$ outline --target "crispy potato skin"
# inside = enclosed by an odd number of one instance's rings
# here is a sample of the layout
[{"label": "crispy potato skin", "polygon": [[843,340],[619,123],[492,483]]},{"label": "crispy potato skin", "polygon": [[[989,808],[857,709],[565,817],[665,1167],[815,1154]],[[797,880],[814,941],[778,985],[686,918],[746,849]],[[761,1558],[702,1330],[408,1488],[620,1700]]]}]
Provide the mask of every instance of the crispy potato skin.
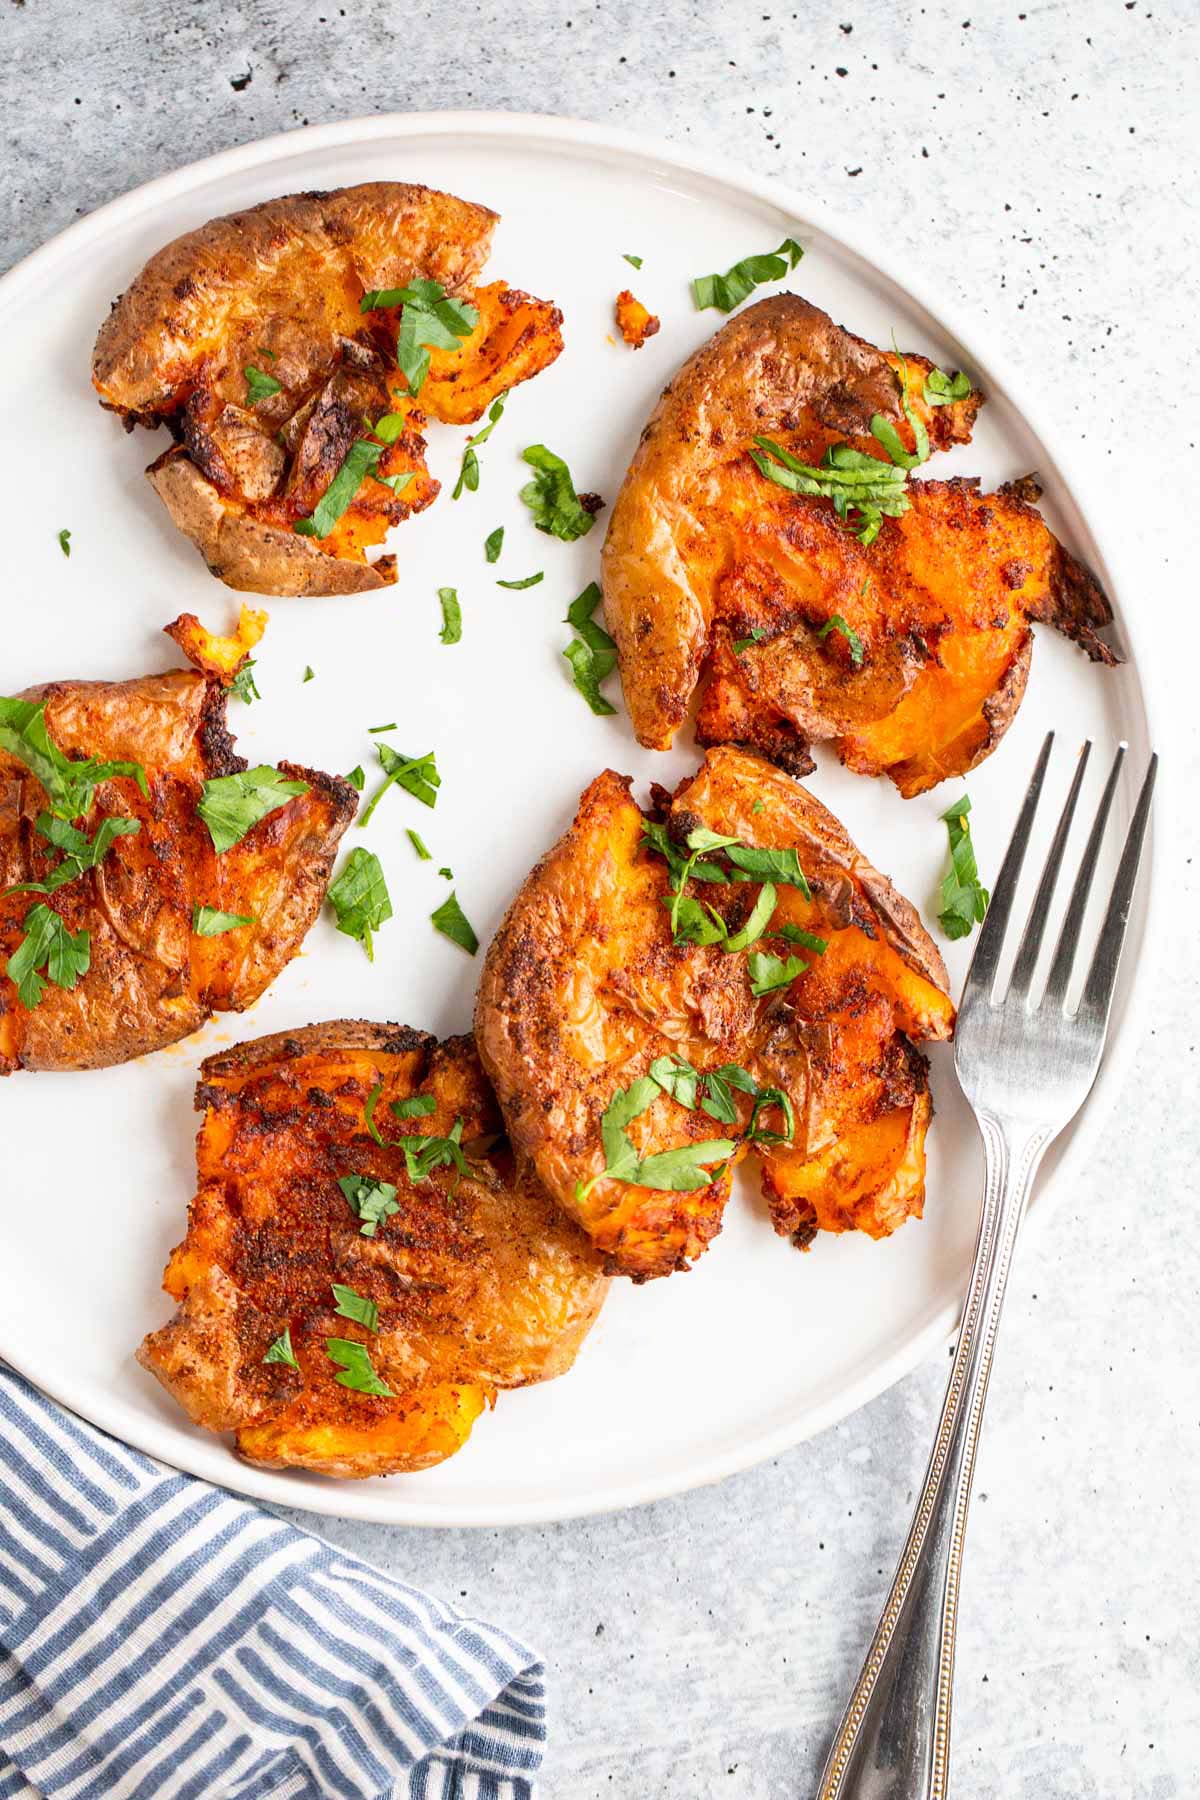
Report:
[{"label": "crispy potato skin", "polygon": [[[197,1030],[214,1011],[241,1010],[256,1000],[299,948],[322,903],[338,842],[356,809],[357,795],[340,779],[283,762],[278,767],[310,788],[256,825],[239,844],[219,857],[195,808],[203,780],[244,769],[225,728],[225,693],[219,682],[182,670],[117,683],[64,681],[25,691],[23,698],[45,702],[49,734],[64,752],[144,764],[150,792],[147,800],[129,778],[100,784],[91,815],[82,823],[90,835],[106,814],[138,818],[140,833],[117,838],[102,864],[47,896],[25,893],[0,897],[0,954],[6,962],[22,939],[24,916],[39,901],[61,914],[72,931],[87,928],[91,939],[91,966],[72,991],[48,984],[36,1009],[23,1008],[7,975],[0,977],[0,1074],[25,1069],[67,1070],[109,1066],[163,1047]],[[32,828],[46,801],[40,784],[24,766],[0,750],[0,887],[43,878],[59,857]],[[197,938],[190,927],[194,903],[256,918],[256,925],[213,938]]]},{"label": "crispy potato skin", "polygon": [[[847,765],[863,773],[888,774],[906,796],[970,768],[993,749],[1018,706],[1028,668],[1031,618],[1054,624],[1101,662],[1116,659],[1095,633],[1112,618],[1107,601],[1090,575],[1058,544],[1032,505],[1037,485],[1027,482],[984,496],[971,481],[909,481],[910,512],[884,522],[874,544],[864,548],[823,498],[793,495],[764,479],[746,454],[756,436],[770,437],[812,464],[836,441],[883,455],[869,428],[876,412],[890,420],[910,450],[914,434],[900,406],[900,358],[868,346],[796,295],[780,295],[745,309],[700,349],[668,387],[646,428],[614,508],[603,556],[604,612],[618,646],[625,697],[640,741],[654,748],[668,748],[701,682],[706,684],[697,728],[701,742],[744,742],[800,775],[812,767],[809,744],[830,739]],[[929,361],[906,354],[907,398],[935,450],[968,441],[981,395],[932,409],[922,397]],[[846,620],[863,642],[863,666],[852,667],[849,641],[837,632],[816,635],[835,614]],[[756,632],[761,639],[738,656],[732,646]]]},{"label": "crispy potato skin", "polygon": [[[488,209],[412,184],[377,182],[328,193],[286,196],[206,224],[159,250],[120,299],[97,336],[92,380],[102,403],[132,425],[167,423],[177,443],[146,472],[174,523],[196,544],[213,574],[241,591],[286,595],[361,593],[396,581],[395,558],[365,559],[392,527],[430,504],[439,491],[423,460],[426,415],[456,423],[476,420],[499,392],[535,375],[561,351],[561,314],[553,306],[499,283],[475,289],[497,219]],[[398,309],[361,312],[366,291],[403,287],[418,279],[430,279],[479,307],[480,322],[460,352],[435,351],[418,408],[394,365]],[[310,515],[356,439],[389,410],[408,419],[331,533],[320,540],[295,532],[296,521]],[[280,383],[278,391],[254,403],[248,386],[248,366]],[[377,477],[411,476],[398,494]]]},{"label": "crispy potato skin", "polygon": [[[497,1390],[552,1378],[569,1368],[603,1301],[607,1285],[596,1252],[534,1181],[516,1178],[504,1143],[478,1158],[475,1179],[440,1170],[416,1186],[407,1179],[402,1151],[377,1144],[368,1133],[364,1107],[373,1088],[381,1087],[375,1118],[385,1136],[446,1134],[460,1117],[464,1142],[502,1132],[502,1122],[469,1037],[438,1042],[407,1027],[336,1021],[240,1045],[204,1062],[196,1097],[204,1117],[197,1141],[198,1191],[190,1207],[187,1236],[170,1257],[163,1284],[180,1306],[172,1321],[146,1337],[137,1355],[199,1425],[236,1434],[238,1454],[263,1466],[301,1466],[332,1476],[357,1477],[423,1469],[456,1452]],[[366,1238],[338,1185],[338,1176],[352,1172],[392,1183],[400,1208]],[[329,1336],[361,1341],[394,1396],[378,1398],[345,1388],[325,1350]],[[378,1304],[379,1332],[336,1314],[331,1284],[336,1281]],[[436,1111],[397,1125],[388,1104],[420,1093],[434,1096]],[[268,1346],[287,1326],[300,1368],[262,1361]]]},{"label": "crispy potato skin", "polygon": [[[482,1060],[496,1088],[514,1148],[606,1256],[609,1270],[644,1280],[687,1267],[718,1232],[730,1185],[729,1174],[692,1193],[661,1193],[603,1176],[582,1199],[576,1191],[605,1167],[599,1123],[615,1092],[644,1074],[657,1055],[676,1052],[702,1071],[733,1061],[791,1098],[798,1122],[794,1145],[762,1155],[765,1187],[778,1230],[793,1234],[854,1227],[883,1236],[923,1204],[923,1138],[929,1115],[925,1064],[913,1041],[947,1037],[954,1024],[944,965],[913,909],[859,853],[836,819],[789,776],[756,755],[721,747],[674,794],[668,822],[681,839],[697,825],[762,847],[795,847],[814,897],[780,885],[775,917],[828,939],[828,949],[783,991],[755,998],[744,954],[673,943],[664,898],[670,883],[665,860],[645,847],[629,780],[607,770],[584,793],[574,825],[527,878],[487,954],[477,1000],[476,1035]],[[714,1137],[726,1129],[664,1096],[628,1128],[643,1155]],[[748,882],[694,890],[738,924],[750,915],[760,885]]]}]

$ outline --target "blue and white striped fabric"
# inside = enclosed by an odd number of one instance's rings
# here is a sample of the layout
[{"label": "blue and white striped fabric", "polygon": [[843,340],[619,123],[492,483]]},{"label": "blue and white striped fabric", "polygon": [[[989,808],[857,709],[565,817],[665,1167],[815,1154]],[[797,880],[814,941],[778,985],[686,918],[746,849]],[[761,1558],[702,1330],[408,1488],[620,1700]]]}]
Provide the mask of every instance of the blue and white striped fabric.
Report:
[{"label": "blue and white striped fabric", "polygon": [[91,1429],[0,1367],[0,1800],[425,1800],[529,1800],[545,1739],[543,1665],[530,1651],[490,1625],[468,1618],[221,1490],[179,1474]]}]

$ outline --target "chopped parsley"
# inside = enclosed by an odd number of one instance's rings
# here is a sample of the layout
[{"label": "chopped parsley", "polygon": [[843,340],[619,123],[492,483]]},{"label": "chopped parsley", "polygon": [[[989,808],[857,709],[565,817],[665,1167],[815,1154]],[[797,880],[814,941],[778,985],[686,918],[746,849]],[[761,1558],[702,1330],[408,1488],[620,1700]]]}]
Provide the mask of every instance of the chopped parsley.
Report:
[{"label": "chopped parsley", "polygon": [[623,253],[623,259],[636,269],[640,270],[643,265],[643,257],[628,253]]},{"label": "chopped parsley", "polygon": [[591,617],[602,597],[598,583],[592,582],[569,606],[565,621],[574,627],[577,634],[563,653],[571,668],[574,685],[587,702],[593,713],[599,715],[615,714],[617,708],[600,692],[600,685],[615,669],[617,662],[616,641]]},{"label": "chopped parsley", "polygon": [[360,1236],[375,1237],[379,1224],[400,1210],[396,1197],[397,1190],[394,1185],[355,1173],[338,1178],[338,1183],[351,1209],[360,1221]]},{"label": "chopped parsley", "polygon": [[391,722],[389,723],[375,726],[367,728],[370,735],[375,735],[398,729],[397,722]]},{"label": "chopped parsley", "polygon": [[420,1116],[426,1116],[436,1110],[436,1098],[431,1094],[423,1093],[410,1096],[402,1100],[390,1103],[390,1110],[398,1120]]},{"label": "chopped parsley", "polygon": [[[28,1010],[35,1009],[43,996],[47,982],[71,991],[90,966],[90,934],[86,929],[72,934],[59,914],[39,902],[25,915],[22,928],[25,934],[19,946],[8,959],[6,974],[16,985],[19,1002]],[[44,968],[45,978],[37,972]]]},{"label": "chopped parsley", "polygon": [[102,819],[92,839],[66,821],[43,811],[37,815],[34,829],[54,847],[64,852],[62,859],[47,874],[43,880],[20,883],[3,890],[4,894],[19,892],[51,893],[99,865],[118,836],[136,834],[141,830],[139,820],[111,816]]},{"label": "chopped parsley", "polygon": [[[663,1090],[689,1110],[701,1109],[720,1123],[736,1125],[738,1116],[732,1090],[736,1089],[752,1097],[752,1111],[743,1140],[748,1143],[778,1143],[791,1141],[795,1132],[795,1115],[790,1099],[781,1089],[774,1087],[760,1088],[748,1071],[736,1064],[725,1064],[715,1070],[702,1073],[678,1055],[663,1055],[650,1065],[649,1075]],[[787,1130],[783,1134],[758,1125],[759,1113],[770,1107],[779,1107]]]},{"label": "chopped parsley", "polygon": [[518,591],[527,589],[542,582],[544,578],[544,571],[539,571],[524,578],[515,580],[497,580],[496,585],[501,588]]},{"label": "chopped parsley", "polygon": [[300,1366],[293,1349],[290,1334],[290,1324],[277,1336],[268,1347],[263,1359],[264,1364],[281,1363],[298,1370]]},{"label": "chopped parsley", "polygon": [[375,1371],[367,1347],[356,1341],[332,1337],[326,1339],[326,1352],[329,1360],[336,1364],[340,1372],[333,1377],[338,1383],[354,1391],[373,1396],[393,1397],[393,1392]]},{"label": "chopped parsley", "polygon": [[[436,1100],[432,1094],[418,1094],[389,1104],[389,1109],[397,1120],[426,1115],[436,1110]],[[397,1147],[403,1140],[388,1140],[383,1137],[375,1120],[375,1112],[385,1085],[380,1081],[371,1090],[365,1103],[364,1115],[369,1134],[381,1147]]]},{"label": "chopped parsley", "polygon": [[750,954],[748,961],[752,993],[758,998],[788,985],[807,969],[808,965],[800,958],[793,956],[780,959],[766,952],[756,951]]},{"label": "chopped parsley", "polygon": [[899,517],[908,511],[910,503],[905,488],[907,470],[902,466],[886,462],[841,443],[828,446],[819,466],[804,464],[770,438],[755,437],[757,448],[749,453],[760,473],[777,485],[793,493],[829,498],[839,519],[848,522],[851,511],[859,515],[854,528],[860,542],[869,547],[878,534],[884,516]]},{"label": "chopped parsley", "polygon": [[222,854],[241,841],[257,823],[288,803],[290,799],[310,792],[307,782],[286,780],[278,769],[264,764],[236,774],[205,780],[196,810],[207,826],[217,854]]},{"label": "chopped parsley", "polygon": [[248,658],[239,667],[230,684],[230,694],[248,704],[261,698],[252,673],[256,659]]},{"label": "chopped parsley", "polygon": [[192,911],[192,930],[195,935],[205,937],[221,935],[256,922],[253,916],[232,914],[204,905],[194,905]]},{"label": "chopped parsley", "polygon": [[439,634],[440,640],[444,645],[452,645],[460,642],[462,635],[462,616],[460,603],[455,588],[443,587],[437,590],[443,621],[442,628]]},{"label": "chopped parsley", "polygon": [[785,922],[773,927],[771,935],[783,938],[811,951],[815,954],[824,955],[828,948],[828,941],[793,924]]},{"label": "chopped parsley", "polygon": [[364,479],[374,472],[383,453],[383,445],[362,437],[351,445],[342,463],[309,517],[298,519],[293,523],[296,533],[321,539],[326,538],[353,501]]},{"label": "chopped parsley", "polygon": [[536,528],[564,541],[573,541],[586,535],[594,524],[593,512],[583,505],[577,495],[567,463],[541,443],[524,449],[522,459],[535,470],[534,478],[519,490],[519,497],[530,510]]},{"label": "chopped parsley", "polygon": [[249,404],[252,407],[280,392],[282,388],[281,382],[273,376],[266,374],[253,365],[246,365],[243,371],[247,386]]},{"label": "chopped parsley", "polygon": [[940,816],[947,826],[949,839],[950,867],[941,883],[939,922],[947,937],[953,940],[970,935],[974,925],[985,920],[990,895],[980,882],[968,817],[972,805],[966,793]]},{"label": "chopped parsley", "polygon": [[735,640],[732,645],[733,653],[740,657],[751,647],[762,640],[766,634],[763,628],[753,627],[748,636]]},{"label": "chopped parsley", "polygon": [[406,828],[406,833],[419,860],[431,860],[431,854],[419,834],[413,828]]},{"label": "chopped parsley", "polygon": [[[408,757],[394,750],[385,743],[375,747],[386,778],[365,809],[358,824],[365,828],[381,798],[392,785],[400,785],[423,804],[431,808],[435,806],[440,780],[436,765],[436,754],[432,751],[420,757]],[[394,729],[396,727],[379,727],[374,730]]]},{"label": "chopped parsley", "polygon": [[837,631],[845,640],[849,648],[852,665],[857,669],[863,665],[865,651],[862,639],[849,625],[840,613],[836,613],[815,633],[818,639],[823,640],[833,631]]},{"label": "chopped parsley", "polygon": [[357,846],[349,854],[338,875],[328,889],[327,898],[336,915],[336,929],[360,942],[369,960],[373,960],[373,932],[394,915],[381,865],[375,853]]},{"label": "chopped parsley", "polygon": [[360,302],[361,312],[402,307],[395,356],[413,398],[419,394],[430,369],[429,350],[433,348],[455,350],[461,348],[460,340],[471,335],[478,323],[478,310],[468,303],[450,297],[438,281],[421,279],[399,289],[373,290],[364,294]]},{"label": "chopped parsley", "polygon": [[750,256],[735,264],[723,274],[713,274],[696,278],[691,285],[696,309],[714,308],[725,313],[733,311],[760,284],[781,279],[798,264],[804,253],[802,247],[793,239],[787,236],[775,252]]},{"label": "chopped parsley", "polygon": [[930,406],[948,405],[969,397],[971,391],[971,383],[967,376],[960,371],[951,376],[939,368],[933,368],[926,379],[924,386],[924,400]]},{"label": "chopped parsley", "polygon": [[500,556],[503,544],[505,529],[502,525],[492,531],[484,540],[485,558],[490,565],[497,562]]},{"label": "chopped parsley", "polygon": [[430,915],[434,928],[473,956],[479,947],[478,937],[463,912],[452,889],[451,895]]},{"label": "chopped parsley", "polygon": [[333,1281],[331,1285],[337,1314],[360,1324],[373,1333],[378,1331],[378,1306],[374,1300],[360,1295],[348,1286]]},{"label": "chopped parsley", "polygon": [[45,706],[16,698],[0,697],[0,747],[27,767],[45,790],[50,812],[56,819],[71,820],[90,812],[96,787],[104,781],[124,777],[134,779],[145,797],[150,793],[143,765],[130,761],[100,761],[90,758],[74,760],[66,756],[52,740],[45,724]]},{"label": "chopped parsley", "polygon": [[[704,1140],[642,1158],[627,1135],[626,1126],[649,1109],[665,1090],[658,1080],[647,1074],[635,1080],[627,1089],[617,1089],[601,1119],[601,1135],[606,1164],[600,1174],[576,1185],[576,1200],[582,1202],[598,1180],[605,1177],[662,1191],[693,1191],[708,1186],[724,1172],[724,1166],[738,1146],[729,1138]],[[715,1169],[707,1166],[715,1163],[723,1166]]]},{"label": "chopped parsley", "polygon": [[302,684],[306,684],[315,678],[315,673],[311,666],[306,666],[302,679]]},{"label": "chopped parsley", "polygon": [[893,463],[907,471],[929,459],[930,445],[925,424],[913,413],[908,396],[907,362],[901,357],[897,376],[901,409],[914,434],[914,449],[911,453],[904,446],[894,422],[877,413],[871,419],[871,432],[887,452]]},{"label": "chopped parsley", "polygon": [[452,499],[457,500],[465,490],[475,492],[479,485],[479,464],[476,452],[477,447],[487,441],[503,414],[508,391],[503,391],[496,398],[489,409],[487,425],[468,439],[464,451],[459,476],[452,493]]},{"label": "chopped parsley", "polygon": [[70,539],[72,534],[70,529],[64,528],[57,533],[57,540],[63,555],[69,559],[71,554]]},{"label": "chopped parsley", "polygon": [[408,423],[406,413],[390,412],[383,415],[370,429],[372,435],[385,445],[391,446],[403,435]]},{"label": "chopped parsley", "polygon": [[345,778],[351,786],[361,793],[365,786],[365,774],[360,764],[348,773]]}]

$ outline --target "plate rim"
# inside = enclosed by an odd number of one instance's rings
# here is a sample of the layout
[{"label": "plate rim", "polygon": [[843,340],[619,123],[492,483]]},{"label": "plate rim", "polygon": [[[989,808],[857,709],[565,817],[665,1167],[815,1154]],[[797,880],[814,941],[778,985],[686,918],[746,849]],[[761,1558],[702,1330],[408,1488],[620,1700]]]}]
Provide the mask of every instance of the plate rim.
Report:
[{"label": "plate rim", "polygon": [[[571,151],[588,150],[667,169],[712,183],[715,190],[791,215],[803,229],[815,230],[909,296],[964,353],[964,360],[1007,399],[1045,453],[1043,460],[1094,542],[1113,594],[1148,727],[1171,733],[1164,679],[1148,655],[1148,634],[1123,602],[1132,586],[1127,566],[1104,525],[1090,475],[1032,402],[1021,375],[1010,376],[987,327],[966,306],[936,298],[899,258],[788,183],[624,127],[553,114],[462,109],[376,114],[293,128],[214,153],[138,185],[73,222],[0,275],[0,315],[59,261],[112,227],[215,180],[284,162],[295,156],[380,140],[470,134]],[[438,1507],[363,1483],[312,1480],[302,1495],[278,1492],[278,1483],[304,1481],[300,1472],[262,1470],[238,1460],[223,1438],[175,1440],[167,1427],[105,1396],[83,1408],[36,1352],[0,1350],[11,1366],[68,1409],[174,1468],[249,1497],[330,1517],[385,1525],[485,1529],[548,1523],[615,1512],[709,1486],[793,1448],[858,1410],[924,1362],[957,1329],[960,1299],[940,1308],[900,1346],[827,1399],[733,1447],[687,1464],[686,1473],[624,1479],[595,1496],[508,1502],[482,1514],[457,1500]],[[1050,1180],[1040,1176],[1031,1201],[1040,1227],[1089,1157],[1143,1035],[1163,935],[1157,928],[1165,886],[1166,847],[1174,808],[1171,735],[1157,743],[1159,773],[1141,897],[1141,936],[1123,1018]]]}]

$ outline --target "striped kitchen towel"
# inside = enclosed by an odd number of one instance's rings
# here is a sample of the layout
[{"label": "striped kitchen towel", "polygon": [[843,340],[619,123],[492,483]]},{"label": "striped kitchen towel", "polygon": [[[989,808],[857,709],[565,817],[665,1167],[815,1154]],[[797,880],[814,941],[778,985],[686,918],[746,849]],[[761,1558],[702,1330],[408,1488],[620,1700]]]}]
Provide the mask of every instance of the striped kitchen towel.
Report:
[{"label": "striped kitchen towel", "polygon": [[530,1651],[494,1627],[464,1616],[224,1491],[182,1475],[90,1428],[0,1367],[0,1800],[383,1800],[528,1800],[545,1739],[543,1665]]}]

